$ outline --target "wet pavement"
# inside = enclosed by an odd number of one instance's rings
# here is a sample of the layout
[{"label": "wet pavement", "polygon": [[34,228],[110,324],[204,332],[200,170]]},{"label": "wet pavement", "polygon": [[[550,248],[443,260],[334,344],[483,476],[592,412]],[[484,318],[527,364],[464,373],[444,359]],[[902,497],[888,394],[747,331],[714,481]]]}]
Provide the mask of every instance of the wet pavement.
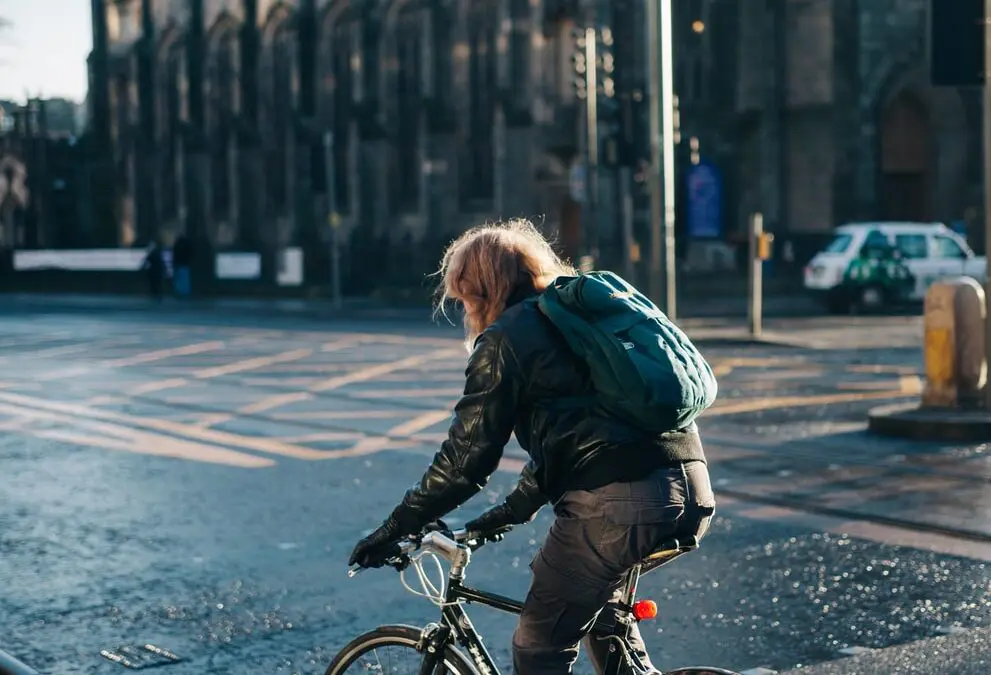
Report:
[{"label": "wet pavement", "polygon": [[[166,673],[322,673],[336,651],[354,635],[384,622],[422,624],[437,617],[435,607],[404,592],[395,573],[382,570],[347,579],[344,563],[354,541],[380,521],[432,456],[462,384],[464,351],[455,331],[389,316],[310,321],[296,317],[242,318],[214,313],[25,312],[0,309],[0,468],[0,646],[45,673],[115,673],[125,669],[100,656],[100,650],[151,643],[182,656]],[[744,670],[758,667],[779,670],[832,661],[847,647],[880,649],[932,638],[947,628],[991,627],[991,461],[986,446],[941,445],[877,439],[865,434],[865,413],[871,406],[918,397],[921,360],[917,318],[792,319],[768,323],[768,335],[786,344],[742,345],[731,325],[716,320],[688,323],[720,376],[720,399],[701,424],[720,503],[718,517],[701,550],[643,579],[641,594],[659,601],[661,616],[644,630],[656,662],[665,668],[699,661]],[[529,561],[550,522],[544,512],[535,522],[476,554],[468,574],[472,583],[513,595],[525,593]],[[520,466],[520,449],[513,445],[489,487],[451,520],[464,520],[505,495]],[[501,666],[507,667],[512,618],[473,608],[471,614]],[[822,673],[860,673],[844,658]],[[940,670],[937,655],[932,673],[986,673],[988,668]]]}]

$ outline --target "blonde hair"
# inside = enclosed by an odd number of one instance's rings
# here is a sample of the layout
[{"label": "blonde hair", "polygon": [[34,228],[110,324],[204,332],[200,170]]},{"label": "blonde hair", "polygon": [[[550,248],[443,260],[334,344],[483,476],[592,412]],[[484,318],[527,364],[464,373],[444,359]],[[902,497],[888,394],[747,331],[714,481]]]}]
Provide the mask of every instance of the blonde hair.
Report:
[{"label": "blonde hair", "polygon": [[464,309],[464,323],[469,346],[505,309],[510,298],[519,291],[542,291],[559,276],[575,276],[577,271],[555,253],[550,243],[530,221],[523,219],[513,219],[505,222],[477,226],[467,231],[451,243],[444,253],[437,275],[442,278],[438,291],[437,312],[445,314],[445,304],[452,300],[461,303]]}]

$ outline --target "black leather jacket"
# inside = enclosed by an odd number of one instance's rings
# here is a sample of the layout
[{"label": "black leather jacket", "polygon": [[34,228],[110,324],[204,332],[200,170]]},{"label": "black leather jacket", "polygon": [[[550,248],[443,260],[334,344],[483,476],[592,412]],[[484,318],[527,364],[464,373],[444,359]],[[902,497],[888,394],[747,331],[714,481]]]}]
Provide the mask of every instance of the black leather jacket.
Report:
[{"label": "black leather jacket", "polygon": [[506,500],[523,523],[546,503],[557,500],[566,490],[588,489],[623,480],[634,480],[665,464],[705,459],[696,426],[659,436],[648,434],[617,420],[596,414],[590,406],[591,386],[585,365],[572,353],[561,335],[537,307],[532,293],[511,304],[496,321],[478,337],[468,361],[464,394],[456,406],[448,436],[419,483],[410,489],[392,515],[403,533],[415,533],[428,523],[455,509],[481,490],[497,468],[512,432],[530,457],[518,483]]}]

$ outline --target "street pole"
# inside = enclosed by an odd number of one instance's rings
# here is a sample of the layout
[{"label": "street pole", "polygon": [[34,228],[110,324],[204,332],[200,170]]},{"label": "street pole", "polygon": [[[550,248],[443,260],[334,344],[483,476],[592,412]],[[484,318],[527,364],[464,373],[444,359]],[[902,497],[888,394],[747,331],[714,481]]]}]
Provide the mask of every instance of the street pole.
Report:
[{"label": "street pole", "polygon": [[763,234],[763,218],[761,213],[755,213],[751,215],[749,231],[749,250],[750,266],[748,278],[748,314],[750,334],[752,338],[760,338],[762,333],[762,281],[763,259],[759,251],[759,243]]},{"label": "street pole", "polygon": [[662,269],[662,239],[663,207],[661,187],[661,164],[662,160],[661,143],[660,66],[659,33],[659,17],[658,4],[664,0],[644,0],[646,6],[645,11],[647,36],[646,40],[648,72],[647,92],[649,104],[649,130],[651,157],[648,178],[650,189],[651,212],[649,278],[649,297],[660,305],[663,290]]},{"label": "street pole", "polygon": [[597,265],[599,240],[598,211],[598,175],[599,153],[597,98],[598,97],[596,28],[590,27],[585,29],[586,89],[586,117],[588,169],[586,173],[589,211],[586,244],[593,268]]},{"label": "street pole", "polygon": [[333,132],[328,130],[324,135],[325,168],[327,203],[327,222],[330,227],[330,248],[332,283],[332,295],[334,307],[339,310],[342,306],[341,285],[340,252],[339,229],[340,225],[337,205],[334,153],[334,141]]},{"label": "street pole", "polygon": [[[985,287],[986,308],[985,321],[985,348],[986,368],[991,369],[991,0],[985,0],[984,15],[984,72],[983,95],[983,116],[984,184],[985,254],[987,261]],[[991,411],[991,381],[985,385],[985,407]]]},{"label": "street pole", "polygon": [[666,300],[665,311],[670,319],[676,319],[676,273],[675,250],[675,186],[674,165],[675,161],[673,67],[672,0],[660,0],[661,95],[663,159],[664,197],[665,266],[666,278],[665,284]]}]

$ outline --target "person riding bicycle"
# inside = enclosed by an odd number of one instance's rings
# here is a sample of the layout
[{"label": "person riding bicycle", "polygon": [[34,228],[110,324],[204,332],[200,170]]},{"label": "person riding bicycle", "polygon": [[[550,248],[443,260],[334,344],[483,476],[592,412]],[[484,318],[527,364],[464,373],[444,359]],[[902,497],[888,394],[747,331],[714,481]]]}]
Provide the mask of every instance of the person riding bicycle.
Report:
[{"label": "person riding bicycle", "polygon": [[[480,533],[530,522],[542,506],[552,502],[555,518],[546,539],[531,563],[532,581],[512,643],[514,671],[520,675],[569,673],[595,618],[620,594],[623,575],[672,537],[704,536],[716,506],[696,423],[665,433],[649,432],[590,407],[580,395],[594,393],[587,368],[535,302],[556,278],[576,275],[528,220],[473,228],[452,243],[445,253],[438,273],[443,277],[441,303],[451,299],[462,305],[469,349],[464,394],[456,405],[448,436],[418,484],[412,486],[382,525],[355,545],[348,564],[379,568],[395,555],[397,543],[463,504],[483,488],[497,468],[512,432],[530,458],[516,485],[504,500],[464,526]],[[588,639],[589,654],[600,673],[610,645]],[[630,642],[647,662],[643,640],[634,625]]]}]

